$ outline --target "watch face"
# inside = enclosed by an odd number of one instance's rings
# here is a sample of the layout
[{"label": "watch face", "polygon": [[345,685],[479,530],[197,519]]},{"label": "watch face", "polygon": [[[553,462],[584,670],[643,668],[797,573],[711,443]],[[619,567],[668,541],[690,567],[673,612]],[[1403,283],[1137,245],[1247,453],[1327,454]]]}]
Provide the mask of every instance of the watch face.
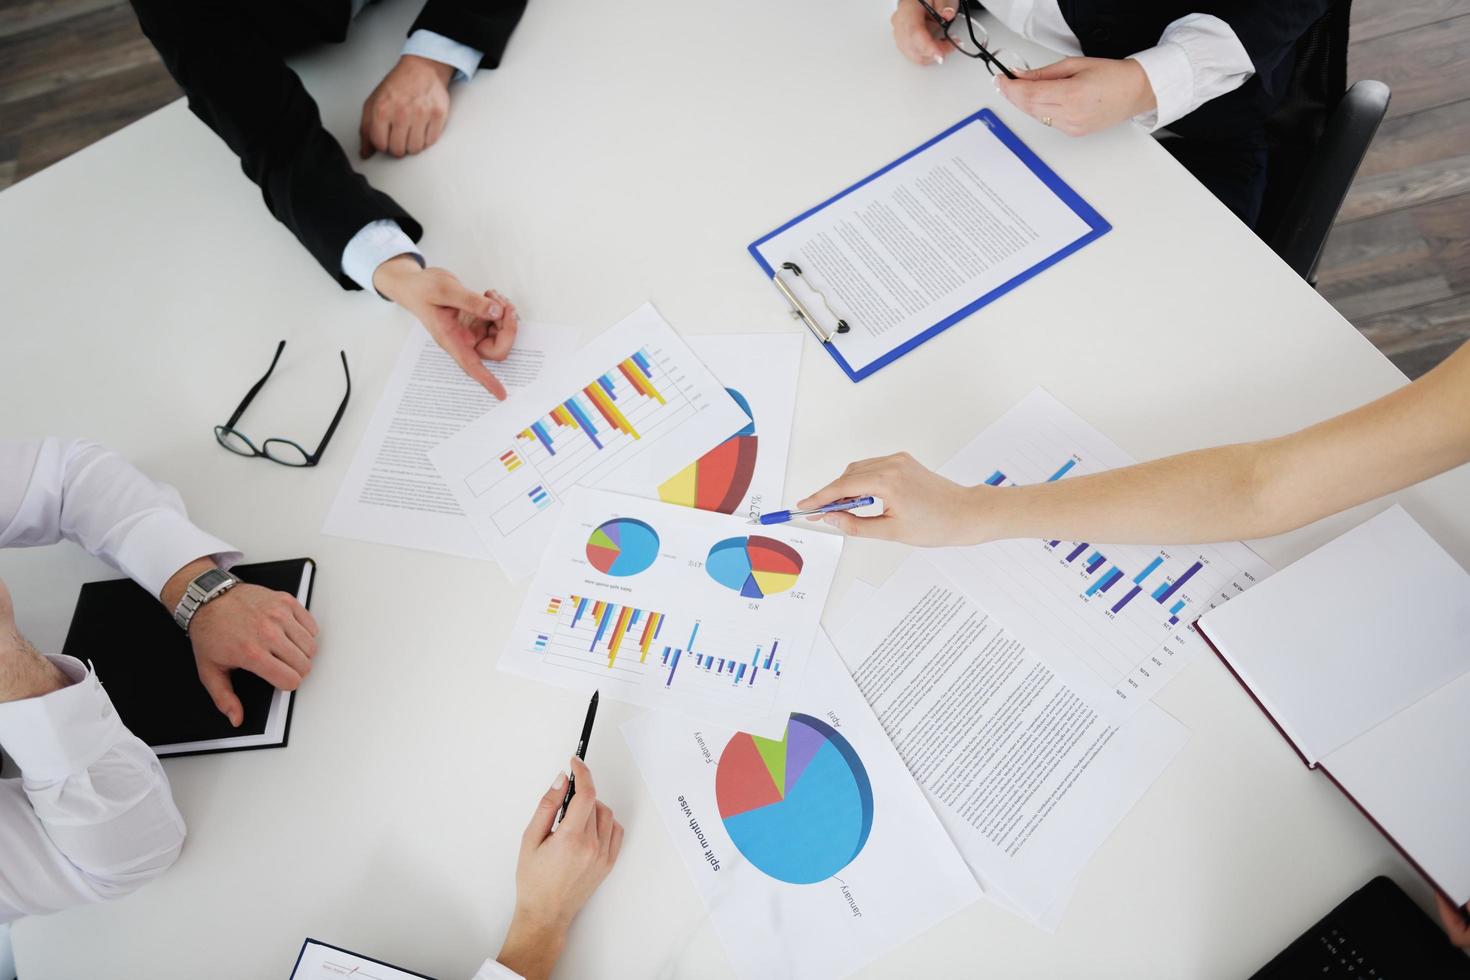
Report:
[{"label": "watch face", "polygon": [[208,570],[197,577],[194,582],[199,588],[205,592],[211,591],[232,578],[225,571],[216,568]]}]

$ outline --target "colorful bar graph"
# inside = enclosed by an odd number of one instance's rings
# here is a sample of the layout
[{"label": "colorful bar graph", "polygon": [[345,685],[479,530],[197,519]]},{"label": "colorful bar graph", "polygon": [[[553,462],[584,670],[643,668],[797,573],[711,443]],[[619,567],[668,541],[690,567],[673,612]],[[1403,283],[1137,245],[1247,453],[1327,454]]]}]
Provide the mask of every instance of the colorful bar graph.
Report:
[{"label": "colorful bar graph", "polygon": [[546,611],[546,614],[551,615],[557,614],[562,603],[562,599],[558,597],[550,598]]},{"label": "colorful bar graph", "polygon": [[990,477],[986,479],[985,484],[993,487],[998,486],[1004,482],[1006,478],[1002,471],[996,470]]},{"label": "colorful bar graph", "polygon": [[1067,556],[1065,560],[1070,563],[1078,557],[1086,550],[1089,545],[1086,543],[1081,543]]},{"label": "colorful bar graph", "polygon": [[1201,569],[1202,565],[1201,561],[1195,561],[1186,572],[1177,579],[1162,594],[1156,597],[1161,604],[1166,602]]},{"label": "colorful bar graph", "polygon": [[1143,581],[1147,577],[1163,563],[1163,556],[1158,556],[1153,559],[1140,573],[1133,578],[1133,582],[1138,585],[1141,585]]},{"label": "colorful bar graph", "polygon": [[1088,557],[1086,568],[1088,574],[1093,574],[1107,559],[1100,553],[1095,551]]},{"label": "colorful bar graph", "polygon": [[1124,597],[1111,607],[1111,611],[1115,614],[1120,612],[1141,590],[1140,586],[1134,585]]},{"label": "colorful bar graph", "polygon": [[523,464],[518,454],[513,450],[508,450],[499,457],[499,458],[507,472],[513,472]]},{"label": "colorful bar graph", "polygon": [[1049,548],[1056,548],[1060,544],[1060,540],[1054,540],[1047,543]]},{"label": "colorful bar graph", "polygon": [[546,635],[538,634],[534,644],[534,650],[537,652],[543,652],[546,648],[550,638]]},{"label": "colorful bar graph", "polygon": [[[614,370],[603,373],[545,416],[517,435],[520,439],[539,444],[552,456],[557,455],[556,442],[561,429],[579,430],[597,451],[605,447],[605,427],[621,432],[636,440],[641,436],[616,403],[625,402],[629,392],[624,388],[622,398],[618,393],[619,375],[637,395],[664,405],[668,402],[651,380],[652,364],[648,357],[640,351],[620,362]],[[509,471],[517,467],[521,462],[513,451],[500,458]]]},{"label": "colorful bar graph", "polygon": [[1163,597],[1172,585],[1167,579],[1155,589],[1151,595],[1153,599],[1160,602],[1164,601]]},{"label": "colorful bar graph", "polygon": [[1122,570],[1114,566],[1104,578],[1101,585],[1100,592],[1105,593],[1115,584],[1124,577]]},{"label": "colorful bar graph", "polygon": [[539,484],[528,492],[527,496],[537,508],[539,510],[549,506],[552,500],[549,494],[545,491],[544,486]]},{"label": "colorful bar graph", "polygon": [[1075,465],[1077,461],[1075,458],[1071,458],[1049,477],[1047,482],[1052,482],[1060,479],[1068,473]]}]

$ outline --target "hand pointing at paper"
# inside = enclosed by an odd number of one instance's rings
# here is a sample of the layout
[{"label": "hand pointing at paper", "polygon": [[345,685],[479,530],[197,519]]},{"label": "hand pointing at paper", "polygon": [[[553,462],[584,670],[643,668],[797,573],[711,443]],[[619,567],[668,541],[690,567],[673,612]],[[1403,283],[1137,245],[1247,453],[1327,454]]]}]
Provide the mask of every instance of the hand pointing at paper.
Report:
[{"label": "hand pointing at paper", "polygon": [[424,268],[411,256],[401,255],[380,264],[373,277],[373,285],[383,295],[410,312],[419,320],[441,348],[450,355],[467,375],[482,385],[495,397],[502,400],[508,396],[503,385],[483,364],[483,360],[502,361],[510,354],[518,327],[516,307],[493,289],[478,294],[464,286],[454,274],[442,268]]}]

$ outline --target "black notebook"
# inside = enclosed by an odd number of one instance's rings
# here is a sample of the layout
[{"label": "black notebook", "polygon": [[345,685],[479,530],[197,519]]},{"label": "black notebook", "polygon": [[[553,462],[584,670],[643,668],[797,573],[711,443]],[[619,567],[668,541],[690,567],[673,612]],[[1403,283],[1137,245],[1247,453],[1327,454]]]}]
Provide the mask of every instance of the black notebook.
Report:
[{"label": "black notebook", "polygon": [[[62,653],[91,664],[124,724],[162,757],[283,746],[287,744],[293,699],[291,692],[280,691],[247,670],[234,670],[231,680],[245,712],[242,723],[237,729],[220,713],[199,680],[190,641],[157,599],[129,579],[87,583],[83,586]],[[244,582],[294,594],[309,609],[316,563],[305,558],[234,566],[231,573]]]}]

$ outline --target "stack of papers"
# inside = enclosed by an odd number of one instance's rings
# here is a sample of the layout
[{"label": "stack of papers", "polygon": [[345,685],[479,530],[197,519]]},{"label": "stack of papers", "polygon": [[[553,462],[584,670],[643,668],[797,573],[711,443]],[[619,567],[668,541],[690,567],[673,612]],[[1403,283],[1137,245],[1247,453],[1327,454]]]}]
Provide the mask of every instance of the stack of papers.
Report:
[{"label": "stack of papers", "polygon": [[[1081,542],[1007,542],[912,557],[881,589],[863,585],[820,627],[844,541],[818,525],[758,526],[753,520],[782,501],[801,341],[793,335],[682,339],[648,304],[576,351],[565,328],[529,323],[511,360],[493,366],[514,394],[504,403],[493,402],[421,333],[409,338],[327,523],[330,532],[492,560],[529,585],[499,666],[518,675],[651,708],[623,729],[667,828],[742,976],[844,976],[982,896],[1047,930],[1055,928],[1085,863],[1180,750],[1187,732],[1148,699],[1195,647],[1188,623],[1271,571],[1243,546],[1124,548]],[[1040,391],[972,441],[945,470],[962,482],[998,484],[1056,479],[1130,462],[1116,446]]]}]

